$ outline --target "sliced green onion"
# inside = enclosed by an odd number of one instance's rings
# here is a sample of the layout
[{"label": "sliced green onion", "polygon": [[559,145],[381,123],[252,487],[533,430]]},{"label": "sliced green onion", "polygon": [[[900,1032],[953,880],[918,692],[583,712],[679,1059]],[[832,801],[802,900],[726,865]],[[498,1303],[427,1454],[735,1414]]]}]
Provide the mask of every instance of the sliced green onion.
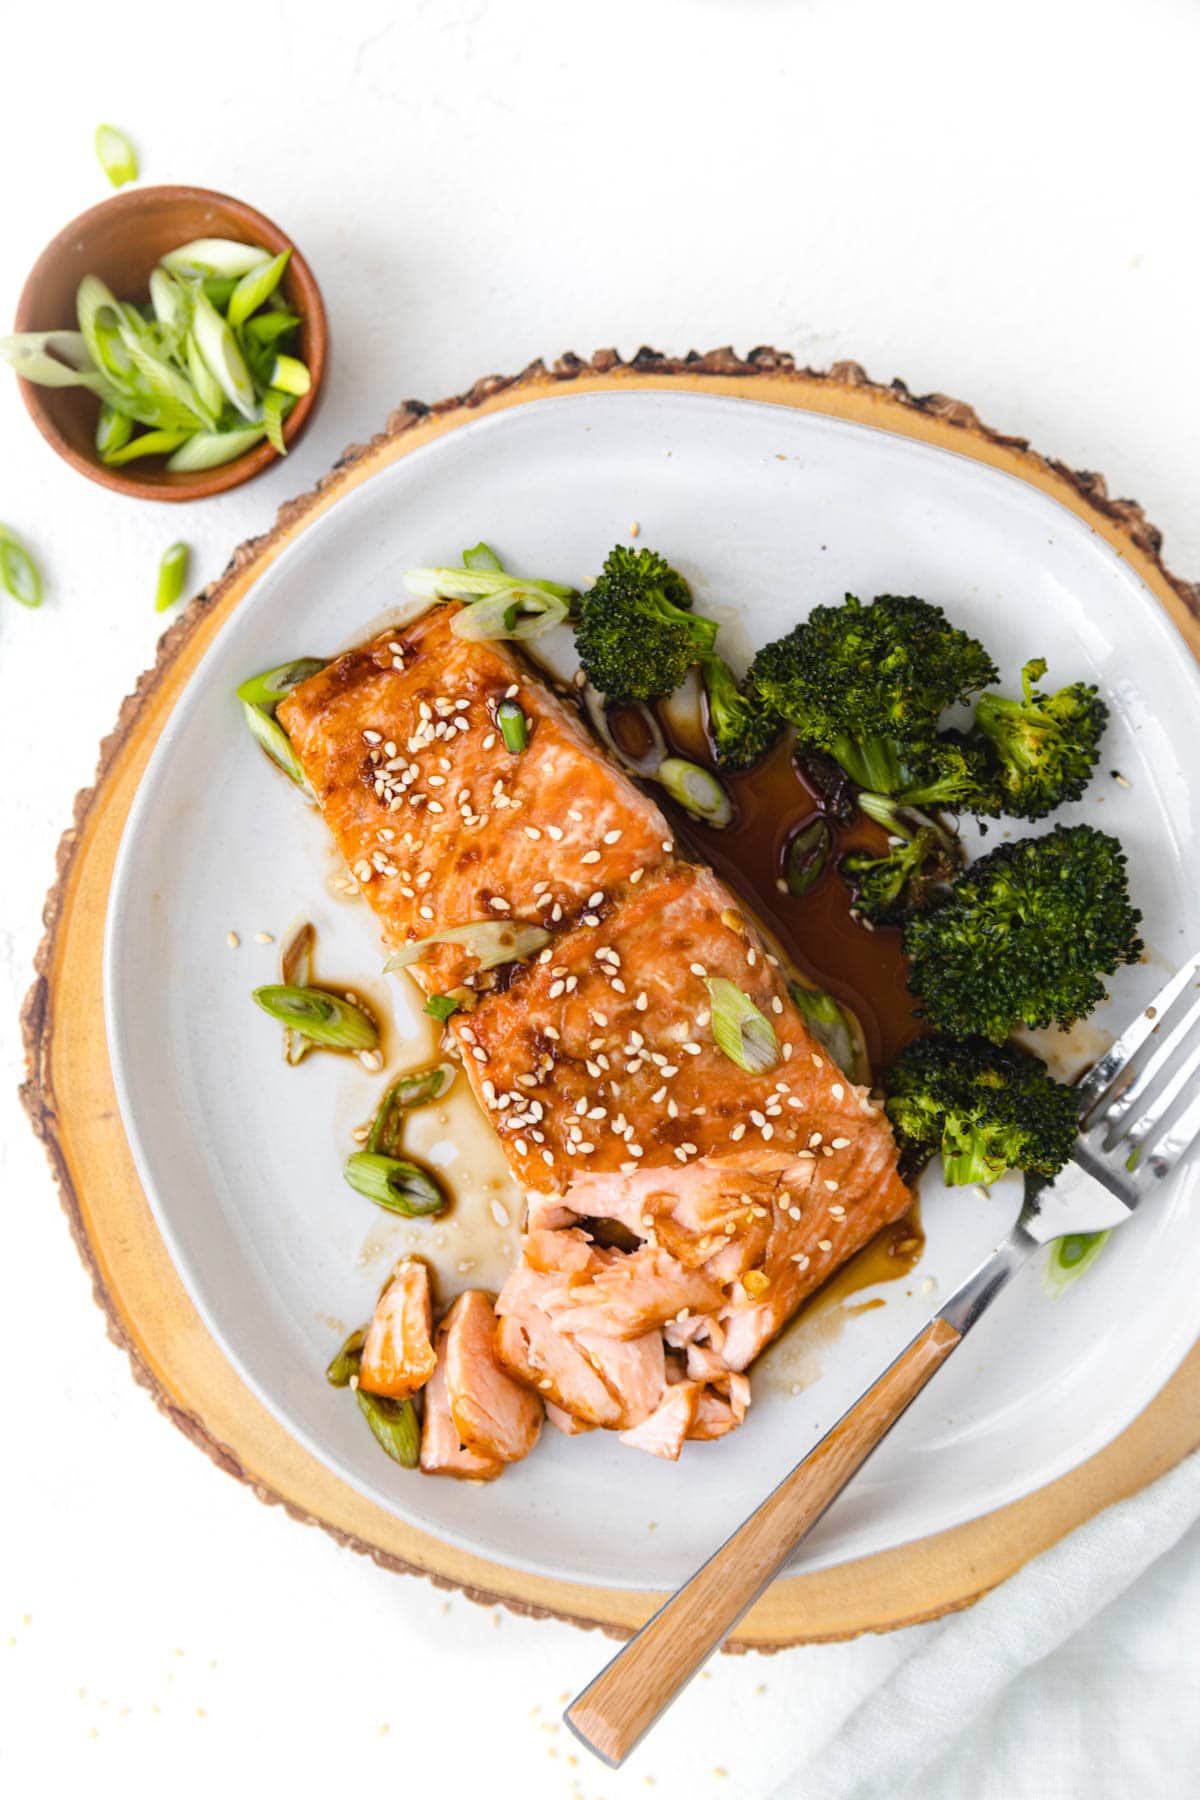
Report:
[{"label": "sliced green onion", "polygon": [[224,313],[241,277],[219,277],[211,276],[203,279],[200,283],[202,292],[220,312]]},{"label": "sliced green onion", "polygon": [[202,356],[193,333],[189,331],[184,341],[184,356],[189,377],[203,406],[215,417],[219,416],[224,403],[224,395],[219,383]]},{"label": "sliced green onion", "polygon": [[496,573],[503,573],[503,567],[496,553],[486,542],[480,541],[476,546],[463,552],[463,567],[469,570],[488,571]]},{"label": "sliced green onion", "polygon": [[1052,1246],[1044,1271],[1045,1286],[1051,1295],[1056,1296],[1077,1279],[1097,1259],[1110,1235],[1110,1230],[1096,1233],[1071,1234],[1057,1240]]},{"label": "sliced green onion", "polygon": [[242,416],[252,423],[258,423],[258,403],[253,381],[236,338],[229,325],[201,291],[196,295],[193,312],[193,329],[200,353],[230,402]]},{"label": "sliced green onion", "polygon": [[506,963],[527,958],[550,942],[550,933],[541,927],[514,920],[483,920],[447,928],[407,944],[393,953],[384,964],[385,973],[405,968],[420,961],[431,947],[443,943],[462,944],[478,961],[479,971],[483,972]]},{"label": "sliced green onion", "polygon": [[0,583],[10,596],[26,607],[33,609],[41,605],[43,597],[42,581],[37,566],[25,548],[9,534],[6,528],[0,526]]},{"label": "sliced green onion", "polygon": [[347,1388],[358,1373],[361,1360],[361,1352],[366,1336],[366,1328],[361,1328],[349,1335],[326,1368],[326,1380],[332,1385],[339,1388]]},{"label": "sliced green onion", "polygon": [[795,897],[803,897],[814,887],[827,866],[832,846],[832,835],[827,821],[819,817],[797,831],[788,844],[784,862],[785,878],[789,893]]},{"label": "sliced green onion", "polygon": [[723,785],[709,770],[679,757],[666,757],[658,767],[655,777],[673,798],[693,817],[718,829],[726,828],[734,818],[733,805]]},{"label": "sliced green onion", "polygon": [[283,698],[297,686],[322,670],[327,665],[322,659],[303,657],[247,679],[236,690],[237,698],[255,707],[273,710]]},{"label": "sliced green onion", "polygon": [[193,432],[168,462],[167,468],[176,472],[197,472],[226,464],[244,453],[265,437],[264,427],[259,426],[216,432]]},{"label": "sliced green onion", "polygon": [[448,1063],[440,1063],[399,1078],[387,1091],[374,1120],[366,1144],[367,1152],[395,1156],[399,1153],[404,1114],[429,1103],[445,1094],[455,1079],[455,1067]]},{"label": "sliced green onion", "polygon": [[166,268],[179,274],[239,279],[270,259],[270,252],[262,247],[219,238],[193,240],[167,253],[161,260]]},{"label": "sliced green onion", "polygon": [[150,430],[130,439],[123,445],[106,455],[104,459],[106,466],[117,467],[144,456],[169,454],[187,442],[191,434],[185,430]]},{"label": "sliced green onion", "polygon": [[410,593],[418,597],[430,599],[439,598],[473,602],[514,590],[526,591],[569,602],[577,597],[575,589],[546,580],[526,579],[476,566],[472,568],[434,567],[408,569],[403,578]]},{"label": "sliced green onion", "polygon": [[126,315],[118,327],[119,338],[130,359],[134,372],[131,380],[137,383],[136,398],[127,406],[130,413],[144,422],[165,429],[184,429],[194,432],[204,427],[215,428],[218,414],[206,408],[191,381],[167,358],[158,341],[142,324],[134,327]]},{"label": "sliced green onion", "polygon": [[705,984],[711,999],[713,1037],[719,1049],[738,1066],[749,1073],[763,1073],[775,1067],[779,1060],[778,1044],[773,1026],[739,987],[726,978],[706,978]]},{"label": "sliced green onion", "polygon": [[312,791],[306,775],[286,733],[271,714],[254,705],[243,703],[245,722],[261,747],[283,771],[308,797],[312,798]]},{"label": "sliced green onion", "polygon": [[363,1150],[349,1157],[343,1170],[346,1181],[359,1193],[384,1209],[406,1217],[434,1216],[445,1210],[448,1204],[447,1196],[432,1175],[411,1161]]},{"label": "sliced green onion", "polygon": [[283,354],[276,356],[269,378],[269,386],[300,398],[311,390],[311,375],[306,365],[299,359]]},{"label": "sliced green onion", "polygon": [[76,310],[80,330],[95,368],[118,381],[125,381],[132,373],[132,365],[127,352],[120,343],[118,329],[123,316],[119,304],[109,288],[98,277],[89,274],[81,280],[76,293]]},{"label": "sliced green onion", "polygon": [[181,541],[172,545],[163,555],[159,568],[155,605],[156,611],[161,612],[175,604],[182,594],[187,575],[190,552],[188,545]]},{"label": "sliced green onion", "polygon": [[254,989],[252,996],[258,1005],[279,1023],[302,1030],[315,1043],[327,1048],[357,1052],[376,1048],[379,1039],[378,1027],[373,1017],[361,1006],[320,988],[273,984]]},{"label": "sliced green onion", "polygon": [[24,358],[36,352],[49,352],[62,359],[77,371],[92,372],[92,364],[86,340],[81,332],[72,330],[18,333],[0,339],[0,357],[15,366]]},{"label": "sliced green onion", "polygon": [[152,271],[149,280],[150,301],[156,320],[171,333],[180,334],[186,329],[189,308],[186,291],[169,271],[159,266]]},{"label": "sliced green onion", "polygon": [[106,461],[117,451],[130,441],[133,430],[133,422],[128,415],[107,402],[101,408],[95,432],[95,446],[102,459]]},{"label": "sliced green onion", "polygon": [[280,456],[287,455],[287,447],[283,435],[283,421],[294,402],[293,397],[277,389],[271,387],[263,397],[263,423],[268,441]]},{"label": "sliced green onion", "polygon": [[[282,944],[280,955],[280,972],[283,985],[303,988],[312,985],[312,966],[315,941],[315,930],[311,922],[302,922]],[[296,1066],[316,1047],[313,1040],[292,1026],[285,1026],[282,1033],[284,1060],[290,1066]]]},{"label": "sliced green onion", "polygon": [[529,589],[514,586],[471,604],[455,615],[451,622],[451,631],[466,641],[528,640],[542,636],[564,622],[569,617],[570,607],[566,600]]},{"label": "sliced green onion", "polygon": [[95,153],[102,169],[115,188],[137,179],[139,172],[138,162],[135,150],[127,135],[117,128],[107,124],[97,126],[94,139]]},{"label": "sliced green onion", "polygon": [[870,1085],[871,1069],[862,1026],[856,1015],[826,991],[807,988],[797,982],[789,982],[790,994],[809,1032],[829,1053],[834,1062],[855,1085]]},{"label": "sliced green onion", "polygon": [[423,1010],[427,1015],[444,1024],[457,1012],[461,1009],[462,1002],[452,994],[430,996],[426,1001]]},{"label": "sliced green onion", "polygon": [[292,253],[290,246],[275,257],[248,271],[239,281],[228,301],[226,316],[231,327],[237,328],[262,306],[277,288]]},{"label": "sliced green onion", "polygon": [[36,348],[17,354],[7,354],[6,359],[19,377],[39,385],[58,388],[83,387],[94,393],[103,401],[116,397],[115,385],[106,377],[91,370],[76,369]]},{"label": "sliced green onion", "polygon": [[367,1393],[360,1387],[355,1392],[358,1405],[376,1440],[389,1457],[405,1469],[415,1469],[419,1465],[420,1429],[413,1401],[409,1399],[399,1402]]},{"label": "sliced green onion", "polygon": [[255,344],[264,349],[272,346],[298,326],[300,321],[297,315],[284,311],[270,311],[247,319],[242,329],[244,338],[252,340]]},{"label": "sliced green onion", "polygon": [[515,755],[527,749],[529,739],[528,722],[522,708],[517,701],[507,698],[497,705],[496,716],[506,748]]}]

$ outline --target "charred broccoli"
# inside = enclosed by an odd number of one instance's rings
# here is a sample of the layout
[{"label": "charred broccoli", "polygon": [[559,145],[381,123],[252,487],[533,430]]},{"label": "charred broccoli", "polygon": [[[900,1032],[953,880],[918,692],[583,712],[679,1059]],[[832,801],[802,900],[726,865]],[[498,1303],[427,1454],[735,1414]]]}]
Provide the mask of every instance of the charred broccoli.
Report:
[{"label": "charred broccoli", "polygon": [[1137,961],[1143,947],[1135,932],[1142,915],[1128,901],[1125,854],[1116,839],[1087,826],[1056,827],[1048,836],[1001,845],[961,874],[943,901],[907,920],[903,945],[911,966],[909,989],[920,997],[920,1015],[956,1037],[979,1035],[1001,1044],[1014,1027],[1068,1026],[1091,1011],[1106,995],[1099,974],[1112,974],[1120,964]]},{"label": "charred broccoli", "polygon": [[976,729],[991,747],[996,767],[995,780],[1003,811],[1022,818],[1038,819],[1082,794],[1092,774],[1109,711],[1094,687],[1079,682],[1044,695],[1034,685],[1046,673],[1046,661],[1039,658],[1026,663],[1022,672],[1023,699],[1015,700],[996,694],[982,694],[975,711]]},{"label": "charred broccoli", "polygon": [[734,770],[746,769],[759,761],[776,742],[783,728],[783,719],[769,707],[749,681],[739,687],[731,671],[720,656],[712,655],[702,659],[701,670],[707,702],[709,734],[717,761],[721,766]]},{"label": "charred broccoli", "polygon": [[949,881],[960,861],[957,840],[926,815],[906,810],[887,796],[867,792],[859,795],[861,809],[889,832],[888,850],[880,855],[867,848],[850,850],[840,858],[839,871],[854,891],[853,910],[874,925],[899,923],[910,913],[930,903],[935,886]]},{"label": "charred broccoli", "polygon": [[915,748],[908,754],[904,783],[896,798],[899,804],[911,807],[941,809],[993,817],[1005,809],[995,777],[993,761],[986,744],[953,731],[936,734],[929,743]]},{"label": "charred broccoli", "polygon": [[584,671],[593,686],[613,702],[651,701],[664,697],[680,685],[690,668],[712,653],[718,624],[692,612],[690,594],[684,578],[653,551],[617,546],[609,553],[600,577],[581,599],[575,644]]},{"label": "charred broccoli", "polygon": [[886,595],[865,606],[852,595],[840,607],[820,606],[787,636],[761,649],[751,667],[749,680],[770,706],[795,725],[800,739],[833,756],[860,787],[895,794],[904,785],[904,764],[933,739],[942,710],[996,679],[996,668],[980,643],[948,623],[941,609],[917,597]]},{"label": "charred broccoli", "polygon": [[905,1160],[919,1165],[940,1149],[945,1180],[949,1185],[989,1184],[1010,1168],[1052,1179],[1069,1159],[1077,1134],[1078,1116],[1073,1090],[1054,1080],[1038,1057],[1014,1046],[1001,1047],[978,1037],[960,1041],[940,1036],[920,1038],[905,1049],[885,1077],[886,1109]]}]

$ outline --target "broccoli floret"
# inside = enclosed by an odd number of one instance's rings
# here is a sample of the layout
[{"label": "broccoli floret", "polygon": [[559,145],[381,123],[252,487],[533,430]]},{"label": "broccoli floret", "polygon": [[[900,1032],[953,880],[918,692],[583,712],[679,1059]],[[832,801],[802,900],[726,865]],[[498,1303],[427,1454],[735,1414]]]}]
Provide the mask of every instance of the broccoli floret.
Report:
[{"label": "broccoli floret", "polygon": [[920,808],[930,807],[993,817],[1005,810],[987,744],[948,730],[912,752],[905,773],[905,782],[897,797],[902,805]]},{"label": "broccoli floret", "polygon": [[760,760],[775,744],[783,728],[783,721],[748,682],[739,687],[731,671],[720,656],[704,657],[701,670],[707,700],[709,733],[717,763],[732,770],[747,769]]},{"label": "broccoli floret", "polygon": [[890,794],[903,786],[903,766],[913,750],[931,742],[941,711],[996,679],[995,666],[980,643],[948,623],[941,609],[917,597],[884,595],[866,607],[852,595],[839,607],[818,607],[787,636],[761,649],[750,668],[750,680],[771,706],[796,726],[800,739],[832,755],[860,786]]},{"label": "broccoli floret", "polygon": [[1125,854],[1116,839],[1089,826],[1057,827],[1045,837],[1002,844],[958,877],[948,895],[926,912],[914,914],[905,925],[904,948],[911,965],[909,989],[920,998],[920,1015],[956,1037],[979,1035],[1000,1044],[1016,1026],[1067,1026],[1091,1012],[1106,994],[1099,976],[1138,959],[1143,947],[1135,932],[1141,917],[1128,898]]},{"label": "broccoli floret", "polygon": [[600,576],[581,601],[576,632],[576,648],[585,674],[595,688],[613,702],[651,701],[664,697],[680,685],[690,668],[712,652],[718,629],[716,623],[690,611],[690,595],[684,578],[653,551],[617,546],[610,552]]},{"label": "broccoli floret", "polygon": [[999,1047],[979,1037],[961,1041],[931,1035],[909,1045],[885,1076],[886,1110],[906,1161],[918,1165],[940,1149],[945,1180],[949,1185],[989,1184],[1010,1168],[1052,1179],[1071,1156],[1078,1128],[1078,1111],[1072,1090],[1052,1078],[1039,1058],[1014,1046]]},{"label": "broccoli floret", "polygon": [[1044,658],[1026,662],[1022,672],[1023,699],[1013,700],[998,694],[983,694],[976,705],[975,724],[992,748],[997,766],[996,780],[1004,812],[1027,819],[1038,819],[1083,794],[1095,766],[1109,711],[1094,687],[1077,682],[1048,695],[1037,692],[1035,684],[1047,670]]},{"label": "broccoli floret", "polygon": [[889,832],[889,843],[886,853],[878,855],[869,849],[854,849],[844,854],[839,863],[839,872],[854,891],[854,911],[874,925],[898,923],[914,911],[930,903],[935,888],[949,880],[961,859],[957,840],[934,820],[921,813],[905,809],[889,797],[868,792],[859,795],[861,809]]}]

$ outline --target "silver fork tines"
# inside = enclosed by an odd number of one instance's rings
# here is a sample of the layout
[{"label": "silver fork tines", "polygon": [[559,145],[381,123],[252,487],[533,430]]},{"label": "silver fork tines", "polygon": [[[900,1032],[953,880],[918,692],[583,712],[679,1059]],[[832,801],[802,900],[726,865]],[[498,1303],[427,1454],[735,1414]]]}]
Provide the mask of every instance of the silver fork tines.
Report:
[{"label": "silver fork tines", "polygon": [[[1200,994],[1192,995],[1181,1011],[1181,1003],[1190,988],[1200,989],[1200,956],[1192,956],[1081,1081],[1076,1089],[1083,1135],[1078,1160],[1087,1166],[1106,1160],[1114,1173],[1167,1176],[1200,1133],[1200,1093],[1196,1087],[1200,1068]],[[1140,1054],[1150,1044],[1150,1054]]]}]

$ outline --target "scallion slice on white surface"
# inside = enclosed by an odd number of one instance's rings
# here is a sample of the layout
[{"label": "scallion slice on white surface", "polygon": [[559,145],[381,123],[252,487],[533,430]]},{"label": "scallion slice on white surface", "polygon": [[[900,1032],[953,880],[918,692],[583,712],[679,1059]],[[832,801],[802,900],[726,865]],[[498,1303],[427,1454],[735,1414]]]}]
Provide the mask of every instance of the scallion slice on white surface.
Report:
[{"label": "scallion slice on white surface", "polygon": [[269,251],[262,247],[229,239],[207,238],[193,240],[167,253],[162,259],[165,268],[183,275],[240,279],[262,264],[271,260]]},{"label": "scallion slice on white surface", "polygon": [[94,140],[95,153],[102,169],[115,188],[137,179],[139,172],[138,159],[132,143],[125,133],[112,125],[102,123],[96,129]]},{"label": "scallion slice on white surface", "polygon": [[189,546],[181,541],[170,546],[161,559],[159,567],[155,604],[156,611],[162,612],[175,604],[182,594],[187,575],[190,556]]},{"label": "scallion slice on white surface", "polygon": [[40,573],[32,557],[4,526],[0,526],[0,584],[10,596],[24,606],[33,609],[42,605],[43,591]]},{"label": "scallion slice on white surface", "polygon": [[374,1049],[378,1044],[379,1033],[375,1019],[362,1007],[320,988],[271,984],[254,989],[252,996],[257,1004],[277,1022],[300,1030],[315,1043],[325,1048],[357,1052]]},{"label": "scallion slice on white surface", "polygon": [[658,766],[655,777],[673,798],[693,817],[716,828],[726,828],[733,820],[733,805],[724,787],[712,772],[683,758],[667,757]]},{"label": "scallion slice on white surface", "polygon": [[764,1073],[775,1067],[779,1060],[779,1050],[774,1028],[744,992],[732,981],[719,977],[705,979],[711,1002],[713,1036],[718,1048],[739,1067],[750,1073]]},{"label": "scallion slice on white surface", "polygon": [[534,954],[550,941],[550,933],[541,927],[514,920],[481,920],[446,928],[405,945],[393,953],[384,964],[385,973],[405,968],[422,960],[429,949],[441,943],[459,944],[478,960],[479,970],[483,972],[508,962],[522,960]]}]

